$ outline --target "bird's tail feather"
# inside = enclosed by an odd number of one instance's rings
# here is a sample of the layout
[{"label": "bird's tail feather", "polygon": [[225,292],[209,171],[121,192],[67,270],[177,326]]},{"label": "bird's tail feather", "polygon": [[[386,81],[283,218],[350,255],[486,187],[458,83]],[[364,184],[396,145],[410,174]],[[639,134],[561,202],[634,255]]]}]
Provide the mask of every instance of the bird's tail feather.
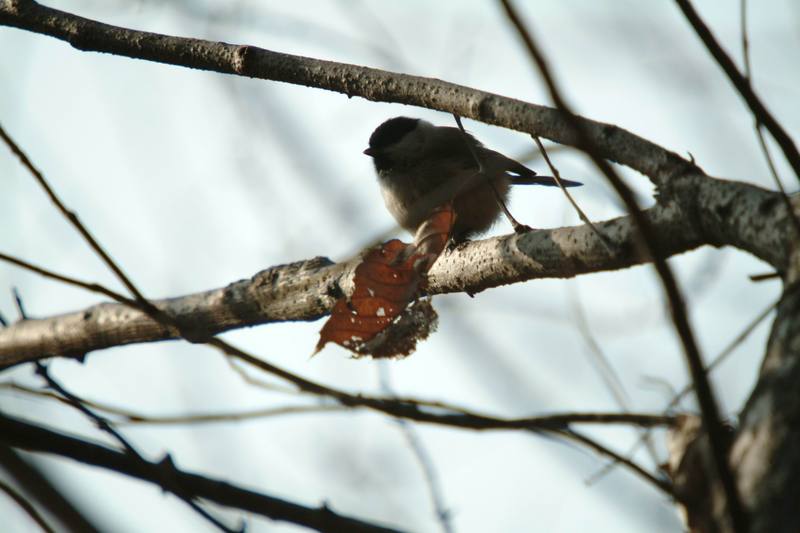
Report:
[{"label": "bird's tail feather", "polygon": [[[558,183],[554,177],[550,176],[543,176],[537,175],[534,171],[519,163],[509,158],[506,158],[510,164],[507,170],[511,178],[511,183],[517,185],[535,185],[558,186]],[[584,185],[580,182],[560,178],[560,182],[566,187],[574,187]]]},{"label": "bird's tail feather", "polygon": [[[511,176],[511,183],[515,185],[535,185],[554,186],[558,186],[558,183],[554,177],[550,176],[530,175],[524,176]],[[583,183],[562,178],[559,178],[564,187],[571,187],[582,186]]]}]

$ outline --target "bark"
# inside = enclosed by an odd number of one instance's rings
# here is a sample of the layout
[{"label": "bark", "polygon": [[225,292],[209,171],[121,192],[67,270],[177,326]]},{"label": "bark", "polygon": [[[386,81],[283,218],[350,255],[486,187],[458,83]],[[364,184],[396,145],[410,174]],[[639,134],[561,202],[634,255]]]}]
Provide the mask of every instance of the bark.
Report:
[{"label": "bark", "polygon": [[[798,251],[791,249],[792,233],[788,209],[778,194],[744,184],[706,177],[694,163],[616,126],[580,118],[584,134],[599,155],[645,174],[657,187],[657,204],[645,212],[657,235],[655,246],[666,257],[705,245],[737,247],[767,262],[787,279],[787,290],[778,309],[758,382],[740,417],[730,456],[742,499],[751,517],[751,532],[800,531],[800,519],[794,509],[800,485],[800,401],[795,388],[800,379],[800,303]],[[543,137],[564,145],[578,146],[574,128],[560,111],[438,80],[284,54],[254,47],[174,37],[110,26],[39,5],[31,0],[3,0],[0,4],[0,23],[63,39],[78,49],[103,52],[182,66],[320,88],[375,101],[403,103],[446,112]],[[475,242],[441,257],[430,273],[430,293],[477,292],[491,287],[545,277],[563,277],[629,267],[650,260],[640,250],[636,228],[628,216],[595,224],[610,243],[611,254],[587,226],[536,231]],[[229,329],[286,320],[314,320],[329,312],[336,294],[347,292],[354,262],[335,264],[323,257],[274,267],[225,288],[154,302],[201,338]],[[51,318],[22,321],[0,331],[0,367],[53,355],[79,355],[109,346],[174,338],[177,334],[124,305],[101,304],[87,310]],[[713,529],[728,530],[718,490],[706,489]],[[798,213],[797,197],[792,204]]]},{"label": "bark", "polygon": [[795,249],[791,269],[787,278],[787,287],[777,310],[757,384],[740,416],[740,428],[732,449],[732,462],[738,470],[739,490],[751,513],[751,532],[756,533],[788,533],[800,530],[800,519],[797,508],[800,491],[800,399],[797,388],[800,381],[800,283],[800,254]]},{"label": "bark", "polygon": [[[629,216],[594,224],[605,237],[613,253],[609,253],[595,233],[587,226],[539,230],[473,242],[440,258],[430,272],[430,294],[466,291],[473,294],[492,287],[542,278],[569,278],[577,275],[624,268],[648,262],[637,245],[637,232]],[[646,213],[658,235],[658,247],[666,255],[678,254],[706,244],[716,246],[730,245],[747,251],[769,263],[779,271],[784,271],[788,233],[787,213],[777,194],[744,184],[715,179],[696,174],[670,186],[672,201],[652,207]],[[312,259],[269,268],[248,279],[235,282],[226,287],[185,296],[153,301],[156,306],[177,320],[192,338],[203,339],[227,330],[281,321],[307,321],[319,319],[330,311],[340,291],[349,293],[351,275],[359,259],[337,264],[325,258]],[[114,346],[179,338],[177,332],[158,323],[140,311],[115,303],[103,303],[84,310],[48,318],[23,320],[0,330],[0,366],[7,366],[54,355],[80,357],[91,351]]]}]

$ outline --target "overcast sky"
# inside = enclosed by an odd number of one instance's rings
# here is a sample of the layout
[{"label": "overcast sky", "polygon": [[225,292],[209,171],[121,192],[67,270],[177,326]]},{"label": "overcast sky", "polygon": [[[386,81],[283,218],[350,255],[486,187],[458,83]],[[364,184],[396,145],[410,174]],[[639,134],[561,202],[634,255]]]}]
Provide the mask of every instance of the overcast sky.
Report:
[{"label": "overcast sky", "polygon": [[[222,286],[271,266],[318,256],[347,260],[376,238],[401,234],[383,205],[369,158],[361,153],[372,130],[386,118],[407,114],[451,126],[446,114],[279,83],[233,77],[107,55],[80,52],[55,39],[0,26],[0,122],[148,297],[178,296]],[[634,411],[659,412],[688,378],[651,266],[566,280],[540,280],[487,291],[472,299],[462,294],[434,297],[440,329],[409,358],[383,363],[383,372],[396,394],[447,401],[501,416],[619,409],[575,324],[576,308],[583,310],[589,327],[622,381]],[[671,1],[525,1],[525,18],[546,51],[571,104],[584,116],[618,125],[680,154],[691,154],[708,174],[774,188],[744,105]],[[433,77],[545,105],[547,92],[496,2],[260,1],[77,1],[45,3],[90,18],[135,29],[259,46],[267,49]],[[126,435],[151,459],[169,451],[179,466],[307,505],[327,503],[336,511],[414,531],[440,531],[421,468],[394,420],[360,412],[292,415],[237,423],[122,427]],[[680,531],[672,503],[621,467],[589,483],[607,463],[591,452],[556,439],[510,432],[480,433],[418,425],[415,429],[434,465],[456,532],[499,531]],[[246,385],[217,352],[202,346],[171,342],[118,348],[90,354],[85,364],[53,360],[52,373],[77,395],[153,415],[180,414],[315,403],[310,399]],[[777,282],[751,283],[746,276],[767,271],[767,266],[737,250],[704,248],[670,260],[684,287],[703,356],[710,360],[779,294]],[[7,150],[0,150],[0,250],[66,274],[120,287]],[[35,456],[80,505],[110,531],[210,531],[212,527],[182,503],[149,485],[51,457]],[[791,0],[750,2],[749,33],[755,87],[791,135],[799,133],[800,9]],[[225,338],[292,372],[353,392],[381,393],[380,366],[331,345],[311,360],[321,322],[270,325],[224,334]],[[102,300],[0,263],[0,313],[17,318],[9,288],[17,286],[32,317],[78,310]],[[734,416],[752,387],[769,327],[762,325],[713,376],[725,414]],[[568,149],[552,154],[563,175],[586,183],[572,193],[591,219],[602,220],[624,212],[603,179],[580,154]],[[558,189],[532,187],[514,191],[510,209],[520,221],[538,229],[579,223]],[[108,439],[67,407],[0,389],[0,406],[8,412],[108,443]],[[737,62],[741,57],[738,3],[705,1],[696,6]],[[466,120],[465,126],[490,147],[521,159],[533,149],[527,136]],[[585,431],[625,454],[638,436],[629,429],[595,428]],[[15,532],[33,528],[22,511],[0,496],[0,514]],[[5,372],[0,380],[41,385],[29,366]],[[248,517],[249,531],[298,531],[297,527]],[[645,177],[625,170],[627,181],[651,204],[652,188]],[[788,190],[798,188],[775,150]],[[242,515],[211,508],[232,525]],[[500,221],[490,234],[510,233],[508,222]],[[634,457],[652,469],[652,460],[641,450]],[[543,171],[543,162],[532,158],[528,166]]]}]

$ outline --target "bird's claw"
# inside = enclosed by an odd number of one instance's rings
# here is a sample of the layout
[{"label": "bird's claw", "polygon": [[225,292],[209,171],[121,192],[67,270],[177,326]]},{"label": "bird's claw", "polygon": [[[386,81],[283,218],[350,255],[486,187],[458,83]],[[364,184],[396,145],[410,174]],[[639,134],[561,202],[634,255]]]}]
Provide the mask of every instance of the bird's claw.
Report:
[{"label": "bird's claw", "polygon": [[534,228],[524,224],[516,224],[513,229],[516,234],[523,234],[534,230]]}]

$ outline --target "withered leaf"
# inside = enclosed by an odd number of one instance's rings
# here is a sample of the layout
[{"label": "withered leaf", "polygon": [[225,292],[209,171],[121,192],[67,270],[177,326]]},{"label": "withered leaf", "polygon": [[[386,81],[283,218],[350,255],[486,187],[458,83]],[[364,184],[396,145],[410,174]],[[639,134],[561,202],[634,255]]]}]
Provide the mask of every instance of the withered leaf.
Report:
[{"label": "withered leaf", "polygon": [[329,342],[334,342],[348,349],[357,356],[388,357],[408,356],[415,348],[416,342],[425,338],[435,329],[437,316],[428,300],[414,301],[425,285],[425,275],[445,248],[454,220],[453,207],[449,204],[433,210],[430,216],[417,230],[414,244],[407,244],[395,239],[368,250],[355,270],[353,294],[349,298],[343,297],[336,302],[329,318],[320,331],[320,338],[314,353],[318,352]]}]

